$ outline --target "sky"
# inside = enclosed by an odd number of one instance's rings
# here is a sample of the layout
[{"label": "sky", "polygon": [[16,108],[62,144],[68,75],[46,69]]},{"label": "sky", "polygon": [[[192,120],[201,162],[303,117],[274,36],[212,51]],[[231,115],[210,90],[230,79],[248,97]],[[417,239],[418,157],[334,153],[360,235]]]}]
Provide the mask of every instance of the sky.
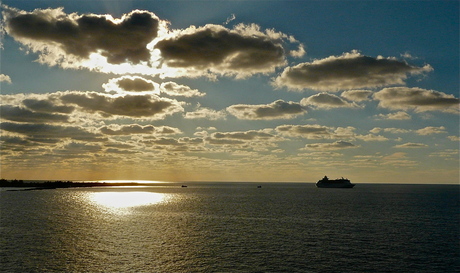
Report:
[{"label": "sky", "polygon": [[314,182],[326,175],[330,177],[346,177],[356,183],[459,183],[459,1],[134,1],[3,0],[0,84],[1,177],[7,179],[86,180],[223,181]]}]

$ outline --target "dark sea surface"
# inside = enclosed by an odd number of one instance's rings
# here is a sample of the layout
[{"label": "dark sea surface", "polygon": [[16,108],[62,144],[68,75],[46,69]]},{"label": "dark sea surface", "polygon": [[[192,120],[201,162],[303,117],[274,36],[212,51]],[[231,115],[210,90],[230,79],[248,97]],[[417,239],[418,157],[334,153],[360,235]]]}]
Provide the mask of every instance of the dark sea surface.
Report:
[{"label": "dark sea surface", "polygon": [[416,185],[358,184],[354,189],[319,189],[310,183],[188,183],[188,187],[173,183],[141,187],[118,187],[76,188],[30,191],[0,191],[0,272],[460,272],[460,185]]}]

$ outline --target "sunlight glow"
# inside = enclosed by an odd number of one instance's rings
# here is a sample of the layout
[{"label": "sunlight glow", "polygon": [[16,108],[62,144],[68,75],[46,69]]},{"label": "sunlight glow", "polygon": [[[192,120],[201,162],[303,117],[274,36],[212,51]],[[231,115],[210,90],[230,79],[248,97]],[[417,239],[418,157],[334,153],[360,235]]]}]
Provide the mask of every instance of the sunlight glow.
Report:
[{"label": "sunlight glow", "polygon": [[160,193],[146,192],[95,192],[90,196],[90,200],[98,205],[111,209],[120,209],[129,208],[148,205],[157,204],[163,202],[165,198],[165,195]]}]

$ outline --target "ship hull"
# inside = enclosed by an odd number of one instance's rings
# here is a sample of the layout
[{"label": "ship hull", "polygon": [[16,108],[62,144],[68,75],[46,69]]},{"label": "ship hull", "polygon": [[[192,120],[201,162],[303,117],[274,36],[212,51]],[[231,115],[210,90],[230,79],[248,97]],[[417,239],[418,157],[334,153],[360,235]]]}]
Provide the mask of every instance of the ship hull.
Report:
[{"label": "ship hull", "polygon": [[353,188],[355,185],[356,184],[346,183],[316,183],[316,186],[319,188]]}]

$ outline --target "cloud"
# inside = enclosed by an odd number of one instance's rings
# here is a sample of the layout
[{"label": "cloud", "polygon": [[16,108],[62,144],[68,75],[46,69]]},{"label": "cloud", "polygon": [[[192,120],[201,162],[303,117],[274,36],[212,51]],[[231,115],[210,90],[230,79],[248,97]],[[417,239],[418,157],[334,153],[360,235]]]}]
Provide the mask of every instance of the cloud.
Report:
[{"label": "cloud", "polygon": [[335,141],[337,142],[329,143],[323,143],[307,144],[304,149],[311,150],[311,149],[316,150],[335,150],[352,148],[356,148],[359,147],[349,142],[341,141]]},{"label": "cloud", "polygon": [[45,99],[28,98],[30,99],[24,99],[22,102],[26,107],[37,112],[54,113],[56,112],[61,113],[69,114],[73,112],[75,108],[75,107],[71,106],[61,105],[57,105],[55,101],[43,100]]},{"label": "cloud", "polygon": [[275,128],[278,133],[284,136],[295,137],[302,137],[308,139],[328,139],[349,138],[353,138],[355,134],[354,133],[355,128],[351,127],[340,127],[336,128],[318,125],[282,125]]},{"label": "cloud", "polygon": [[3,82],[9,83],[10,84],[12,83],[11,79],[8,75],[2,74],[0,74],[0,83]]},{"label": "cloud", "polygon": [[62,102],[79,106],[81,111],[93,113],[98,113],[102,116],[108,118],[114,116],[122,116],[136,118],[144,118],[161,119],[168,115],[178,112],[182,112],[183,110],[178,101],[159,97],[152,95],[136,95],[112,96],[94,92],[67,92],[62,94],[60,98]]},{"label": "cloud", "polygon": [[137,64],[142,62],[149,63],[151,55],[147,46],[158,34],[160,25],[165,23],[160,21],[156,15],[147,11],[135,10],[116,19],[109,15],[101,15],[91,14],[79,15],[75,13],[66,14],[62,8],[52,9],[37,9],[31,12],[22,11],[3,5],[3,14],[6,32],[18,41],[26,45],[33,51],[41,54],[40,60],[51,65],[62,63],[71,63],[77,60],[88,60],[91,54],[98,54],[105,58],[109,64],[118,64],[126,62]]},{"label": "cloud", "polygon": [[108,126],[104,126],[99,129],[103,134],[110,135],[122,135],[145,134],[180,134],[181,132],[179,129],[167,126],[155,127],[151,125],[147,125],[143,126],[138,124],[122,125],[112,124]]},{"label": "cloud", "polygon": [[326,93],[320,93],[301,100],[300,103],[305,106],[314,106],[317,108],[323,108],[327,109],[334,108],[354,108],[358,107],[356,104],[348,102],[335,95]]},{"label": "cloud", "polygon": [[420,135],[427,135],[436,134],[447,133],[444,126],[436,127],[428,126],[430,127],[421,128],[423,129],[416,130],[416,133]]},{"label": "cloud", "polygon": [[345,91],[340,95],[343,97],[348,100],[358,102],[370,100],[369,96],[373,93],[372,91],[368,90],[347,90],[349,91]]},{"label": "cloud", "polygon": [[417,112],[434,111],[439,111],[451,113],[459,113],[459,99],[452,95],[437,91],[418,88],[400,87],[393,87],[391,88],[385,88],[374,94],[374,98],[379,101],[379,106],[385,108],[407,110],[412,109]]},{"label": "cloud", "polygon": [[68,122],[70,116],[59,114],[44,113],[36,112],[16,106],[6,105],[2,105],[0,108],[0,118],[6,120],[14,121],[19,122],[42,123],[49,123],[47,122],[53,123]]},{"label": "cloud", "polygon": [[317,125],[282,125],[275,128],[276,131],[281,134],[286,136],[297,137],[303,137],[309,139],[316,139],[329,138],[331,135],[331,128],[329,127]]},{"label": "cloud", "polygon": [[400,84],[404,84],[404,80],[410,75],[422,74],[433,70],[429,64],[422,67],[412,66],[403,61],[399,61],[392,57],[386,58],[379,56],[377,58],[361,55],[358,51],[354,50],[339,56],[332,56],[311,62],[302,63],[292,67],[285,68],[281,75],[274,79],[273,85],[279,88],[286,87],[292,90],[299,90],[309,89],[323,91],[335,91],[347,89],[364,88],[372,88]]},{"label": "cloud", "polygon": [[156,49],[160,50],[164,65],[172,69],[172,75],[193,76],[200,76],[208,73],[222,75],[233,75],[239,78],[244,78],[256,73],[265,73],[274,72],[275,68],[286,65],[284,44],[287,39],[290,42],[295,41],[285,34],[269,30],[262,32],[259,26],[254,24],[247,25],[243,24],[236,25],[232,30],[219,25],[208,24],[202,27],[198,27],[192,26],[184,30],[175,32],[172,37],[159,41],[155,46]]},{"label": "cloud", "polygon": [[303,106],[298,103],[292,102],[286,102],[282,100],[278,100],[270,104],[264,105],[254,105],[240,104],[234,105],[227,107],[227,111],[233,115],[240,119],[253,120],[262,120],[285,119],[291,119],[296,117],[296,116],[304,114],[306,110]]},{"label": "cloud", "polygon": [[260,150],[265,150],[267,146],[273,146],[273,142],[281,140],[280,138],[270,132],[270,128],[265,130],[257,130],[242,131],[230,132],[218,132],[212,133],[209,137],[205,137],[206,142],[213,145],[229,145],[235,148],[242,148]]},{"label": "cloud", "polygon": [[377,118],[388,120],[410,120],[411,118],[411,117],[408,113],[401,111],[399,111],[395,113],[391,113],[384,115],[386,114],[381,114],[377,115]]},{"label": "cloud", "polygon": [[170,96],[174,96],[193,97],[200,97],[205,96],[205,93],[200,93],[197,89],[193,89],[188,86],[184,85],[181,85],[174,82],[166,82],[161,84],[161,92],[166,94]]},{"label": "cloud", "polygon": [[372,141],[386,141],[389,139],[385,137],[384,136],[371,134],[366,134],[368,135],[356,135],[356,138],[360,139],[367,142]]},{"label": "cloud", "polygon": [[404,129],[398,128],[384,128],[384,129],[377,127],[373,128],[370,132],[376,134],[381,132],[382,131],[394,134],[407,133],[411,132],[411,130]]},{"label": "cloud", "polygon": [[399,145],[394,146],[394,148],[423,148],[428,147],[428,145],[420,143],[414,143],[408,142],[410,143],[407,143]]},{"label": "cloud", "polygon": [[397,167],[411,167],[416,165],[418,164],[414,161],[408,160],[406,154],[406,153],[401,152],[397,152],[382,158],[382,165],[391,165]]},{"label": "cloud", "polygon": [[259,139],[271,139],[276,137],[274,135],[264,131],[260,131],[250,130],[251,131],[241,132],[218,132],[211,134],[211,137],[215,139],[234,139],[246,141],[250,140]]},{"label": "cloud", "polygon": [[186,112],[184,116],[185,119],[205,119],[212,120],[225,119],[227,115],[225,111],[218,111],[208,108],[202,107],[198,107],[195,111],[191,112]]},{"label": "cloud", "polygon": [[60,154],[78,154],[95,153],[99,152],[103,149],[100,145],[96,144],[92,144],[75,142],[71,142],[65,145],[60,149],[55,150],[55,153]]},{"label": "cloud", "polygon": [[124,77],[114,78],[110,79],[108,82],[102,85],[105,91],[108,92],[114,91],[119,93],[130,92],[151,92],[155,94],[160,94],[160,88],[159,84],[153,81],[137,76],[122,76]]},{"label": "cloud", "polygon": [[92,141],[101,141],[106,140],[99,134],[90,132],[82,128],[73,126],[66,126],[45,124],[15,123],[8,122],[0,123],[0,129],[13,133],[15,133],[27,136],[32,140],[37,141],[43,141],[47,142],[47,140],[52,139],[65,139],[65,138],[77,140]]},{"label": "cloud", "polygon": [[226,20],[223,24],[226,25],[235,20],[236,18],[235,14],[231,14]]}]

